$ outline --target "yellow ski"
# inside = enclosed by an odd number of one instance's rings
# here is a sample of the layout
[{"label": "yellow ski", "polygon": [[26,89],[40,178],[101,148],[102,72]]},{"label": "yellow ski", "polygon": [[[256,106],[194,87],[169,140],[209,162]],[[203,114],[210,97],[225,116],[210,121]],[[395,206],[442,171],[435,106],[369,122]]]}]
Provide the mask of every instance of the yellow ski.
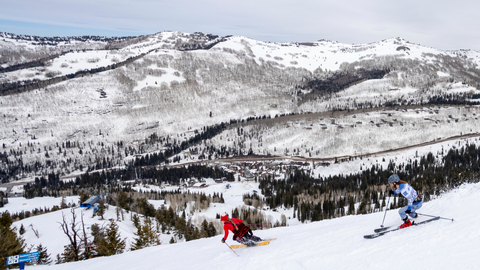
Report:
[{"label": "yellow ski", "polygon": [[[273,238],[271,239],[266,239],[265,241],[259,242],[258,242],[256,246],[262,246],[267,245],[272,241],[276,240],[278,238]],[[247,246],[243,244],[240,244],[236,245],[230,245],[230,248],[235,249],[243,248],[247,247]]]}]

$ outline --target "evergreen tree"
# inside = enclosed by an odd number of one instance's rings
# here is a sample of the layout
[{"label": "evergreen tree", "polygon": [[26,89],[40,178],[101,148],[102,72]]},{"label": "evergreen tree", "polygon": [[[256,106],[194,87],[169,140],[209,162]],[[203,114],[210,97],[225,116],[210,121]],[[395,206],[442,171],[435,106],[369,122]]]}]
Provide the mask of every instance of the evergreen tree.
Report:
[{"label": "evergreen tree", "polygon": [[235,208],[232,213],[232,218],[239,218],[239,212],[237,208]]},{"label": "evergreen tree", "polygon": [[134,242],[131,247],[131,250],[135,250],[142,249],[145,245],[143,233],[142,229],[142,225],[140,223],[138,227],[137,225],[137,232],[133,234],[137,237],[134,238]]},{"label": "evergreen tree", "polygon": [[160,242],[159,235],[154,227],[151,219],[147,217],[144,222],[144,225],[139,224],[137,227],[137,231],[135,234],[136,238],[134,238],[134,242],[131,248],[131,250],[135,250],[145,248],[143,247],[151,246],[160,245]]},{"label": "evergreen tree", "polygon": [[209,237],[209,233],[208,222],[205,220],[204,220],[201,225],[201,234],[200,234],[202,238],[204,238]]},{"label": "evergreen tree", "polygon": [[90,197],[88,193],[83,192],[79,192],[79,205],[80,205],[89,199],[89,197]]},{"label": "evergreen tree", "polygon": [[7,200],[6,197],[3,191],[0,191],[0,208],[4,206],[5,202],[4,200],[6,200],[7,202],[5,203],[8,203],[8,198]]},{"label": "evergreen tree", "polygon": [[61,258],[60,254],[57,254],[55,262],[55,264],[59,264],[63,263],[62,256]]},{"label": "evergreen tree", "polygon": [[39,244],[36,249],[39,253],[37,264],[44,265],[48,265],[52,263],[52,259],[50,258],[50,254],[48,254],[47,248],[42,246],[42,244]]},{"label": "evergreen tree", "polygon": [[93,237],[92,247],[91,252],[93,257],[98,256],[103,256],[103,255],[99,253],[99,247],[101,246],[103,238],[104,238],[104,229],[102,228],[97,224],[92,224],[91,227],[91,234]]},{"label": "evergreen tree", "polygon": [[348,200],[348,214],[351,215],[355,215],[355,201],[354,201],[352,196],[350,196],[350,198]]},{"label": "evergreen tree", "polygon": [[22,223],[19,230],[19,234],[22,235],[25,233],[25,229]]},{"label": "evergreen tree", "polygon": [[146,236],[147,241],[146,242],[148,246],[151,246],[160,245],[160,240],[159,235],[153,223],[152,219],[148,218],[147,217],[144,223],[145,223],[143,227],[144,233]]},{"label": "evergreen tree", "polygon": [[103,215],[105,214],[106,209],[104,200],[100,200],[98,203],[97,215],[101,217],[101,220],[105,219]]},{"label": "evergreen tree", "polygon": [[65,197],[62,197],[60,205],[60,208],[63,209],[67,208],[69,206],[67,206]]},{"label": "evergreen tree", "polygon": [[67,262],[78,261],[79,259],[78,248],[75,248],[74,245],[70,244],[64,246],[64,251],[61,256],[61,262]]},{"label": "evergreen tree", "polygon": [[211,237],[217,235],[217,232],[215,227],[213,223],[214,222],[209,222],[208,229],[208,236]]},{"label": "evergreen tree", "polygon": [[183,236],[187,234],[187,225],[185,220],[186,219],[178,217],[180,218],[176,218],[174,226],[175,228],[175,235],[179,238],[177,239],[182,239]]},{"label": "evergreen tree", "polygon": [[140,221],[137,214],[134,214],[132,218],[133,223],[136,228],[138,229],[139,225],[140,225]]},{"label": "evergreen tree", "polygon": [[[7,257],[20,254],[25,253],[25,249],[26,245],[24,239],[18,237],[16,232],[16,228],[11,228],[13,221],[8,211],[7,211],[2,214],[0,221],[0,258],[7,258]],[[6,269],[6,263],[0,263],[0,269]]]},{"label": "evergreen tree", "polygon": [[99,254],[105,256],[109,256],[123,253],[126,243],[126,239],[121,239],[117,224],[112,219],[109,226],[105,230],[105,234],[101,241],[99,248]]}]

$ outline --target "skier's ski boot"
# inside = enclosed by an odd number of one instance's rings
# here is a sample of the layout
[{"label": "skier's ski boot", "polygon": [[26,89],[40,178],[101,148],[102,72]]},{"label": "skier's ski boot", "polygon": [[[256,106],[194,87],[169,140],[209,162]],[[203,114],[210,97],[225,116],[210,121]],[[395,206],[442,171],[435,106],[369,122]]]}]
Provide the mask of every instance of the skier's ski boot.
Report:
[{"label": "skier's ski boot", "polygon": [[252,235],[252,240],[256,242],[262,242],[266,240],[259,238],[261,237],[253,236]]},{"label": "skier's ski boot", "polygon": [[250,241],[245,244],[249,247],[255,246],[258,244],[256,242]]},{"label": "skier's ski boot", "polygon": [[404,228],[408,227],[412,225],[411,221],[407,218],[406,219],[404,222],[405,223],[400,226],[401,229]]}]

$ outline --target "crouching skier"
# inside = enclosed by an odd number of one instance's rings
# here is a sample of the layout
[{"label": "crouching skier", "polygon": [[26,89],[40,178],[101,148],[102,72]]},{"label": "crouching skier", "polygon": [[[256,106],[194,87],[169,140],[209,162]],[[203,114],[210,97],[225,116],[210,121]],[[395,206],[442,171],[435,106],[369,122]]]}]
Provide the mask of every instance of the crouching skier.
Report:
[{"label": "crouching skier", "polygon": [[233,232],[233,240],[250,247],[251,246],[256,246],[258,242],[265,241],[257,236],[254,236],[251,229],[243,223],[243,220],[235,218],[230,219],[227,214],[221,214],[221,221],[224,222],[224,236],[221,241],[224,243],[228,236],[230,230]]},{"label": "crouching skier", "polygon": [[401,228],[410,227],[413,223],[409,220],[408,216],[415,218],[419,217],[416,211],[422,207],[422,193],[418,192],[411,186],[406,182],[401,180],[397,174],[394,174],[389,177],[388,181],[392,189],[389,193],[390,195],[401,194],[407,199],[408,205],[404,207],[399,210],[399,214],[401,218],[404,222],[400,227]]}]

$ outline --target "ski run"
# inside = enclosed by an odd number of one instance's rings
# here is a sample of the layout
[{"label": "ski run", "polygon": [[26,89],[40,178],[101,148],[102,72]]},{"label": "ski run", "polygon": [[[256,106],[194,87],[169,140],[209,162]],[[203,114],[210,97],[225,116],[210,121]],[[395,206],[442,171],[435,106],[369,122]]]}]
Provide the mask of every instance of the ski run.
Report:
[{"label": "ski run", "polygon": [[[26,265],[28,270],[101,270],[114,269],[118,270],[151,269],[283,269],[291,270],[302,269],[460,269],[477,269],[480,264],[480,210],[480,183],[466,184],[424,204],[418,212],[443,217],[454,218],[454,221],[442,219],[432,222],[395,231],[374,239],[364,239],[363,235],[374,234],[375,229],[381,226],[385,211],[365,215],[347,216],[330,220],[264,230],[258,230],[253,233],[263,239],[278,238],[265,246],[232,250],[226,245],[221,243],[222,235],[193,241],[174,244],[165,244],[108,257],[103,257],[77,262],[46,266]],[[47,223],[51,214],[46,214],[15,222],[14,226],[33,223],[39,228],[41,222]],[[397,209],[386,211],[385,227],[401,225]],[[52,237],[42,243],[47,247],[64,236],[58,233],[59,237]],[[54,222],[50,226],[52,230],[59,230],[59,224]],[[229,237],[226,241],[227,245],[238,244]],[[33,244],[33,238],[24,237],[28,243]]]}]

